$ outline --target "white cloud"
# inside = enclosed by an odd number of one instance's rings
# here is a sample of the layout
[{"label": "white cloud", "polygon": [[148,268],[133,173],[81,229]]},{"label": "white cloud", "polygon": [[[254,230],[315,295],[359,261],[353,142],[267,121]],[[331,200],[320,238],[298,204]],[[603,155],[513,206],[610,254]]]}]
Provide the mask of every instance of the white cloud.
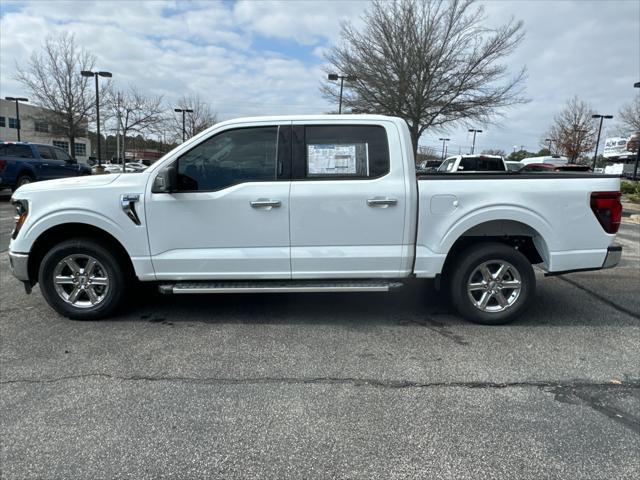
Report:
[{"label": "white cloud", "polygon": [[38,49],[47,34],[73,33],[78,43],[96,55],[98,68],[114,72],[114,82],[122,86],[133,84],[151,93],[165,95],[169,105],[185,93],[197,93],[225,118],[241,115],[279,113],[319,113],[329,108],[318,94],[317,83],[320,73],[317,66],[298,59],[251,49],[253,30],[253,18],[247,14],[244,28],[239,28],[232,9],[221,3],[188,4],[194,9],[184,10],[183,5],[164,2],[101,2],[90,5],[85,2],[27,3],[23,10],[2,15],[1,28],[0,86],[5,95],[21,93],[23,88],[13,79],[16,64],[24,66],[31,52]]},{"label": "white cloud", "polygon": [[345,20],[357,21],[359,16],[366,8],[368,4],[365,0],[354,1],[326,0],[322,1],[242,1],[235,4],[234,11],[234,17],[241,25],[245,25],[253,31],[268,37],[291,39],[303,44],[314,45],[321,39],[334,39],[338,36],[341,22]]}]

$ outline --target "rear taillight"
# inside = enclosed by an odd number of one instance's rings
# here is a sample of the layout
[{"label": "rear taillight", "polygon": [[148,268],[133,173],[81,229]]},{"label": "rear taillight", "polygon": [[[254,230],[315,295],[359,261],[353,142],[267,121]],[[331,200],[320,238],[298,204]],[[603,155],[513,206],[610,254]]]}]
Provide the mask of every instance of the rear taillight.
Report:
[{"label": "rear taillight", "polygon": [[620,192],[593,192],[591,195],[590,205],[594,214],[605,231],[610,234],[616,234],[620,225],[622,214],[622,206],[620,200],[621,195]]},{"label": "rear taillight", "polygon": [[0,160],[0,173],[4,172],[5,168],[6,168],[6,160]]}]

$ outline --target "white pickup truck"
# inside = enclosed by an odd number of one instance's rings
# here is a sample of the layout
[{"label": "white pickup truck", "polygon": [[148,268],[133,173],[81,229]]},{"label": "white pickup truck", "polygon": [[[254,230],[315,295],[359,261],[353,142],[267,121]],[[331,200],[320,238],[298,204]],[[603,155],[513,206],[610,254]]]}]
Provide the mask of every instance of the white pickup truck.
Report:
[{"label": "white pickup truck", "polygon": [[142,173],[93,176],[41,182],[20,187],[11,198],[18,212],[9,250],[12,271],[29,292],[38,281],[44,298],[58,313],[77,320],[109,317],[135,289],[136,282],[156,282],[163,293],[322,292],[388,291],[416,278],[435,278],[436,287],[445,286],[456,309],[469,320],[495,325],[512,320],[535,298],[534,263],[550,274],[614,267],[620,259],[621,248],[613,244],[621,216],[619,177],[590,174],[520,174],[516,172],[431,174],[416,178],[409,130],[403,119],[370,115],[329,115],[246,118],[221,122],[174,149]]}]

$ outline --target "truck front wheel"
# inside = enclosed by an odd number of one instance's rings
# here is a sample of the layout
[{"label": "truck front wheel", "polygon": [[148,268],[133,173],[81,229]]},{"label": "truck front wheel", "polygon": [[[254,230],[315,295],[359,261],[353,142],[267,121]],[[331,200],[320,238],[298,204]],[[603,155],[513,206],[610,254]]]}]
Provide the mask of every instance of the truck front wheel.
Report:
[{"label": "truck front wheel", "polygon": [[493,242],[475,245],[459,253],[459,259],[451,267],[449,287],[453,304],[460,314],[467,319],[480,324],[493,325],[505,324],[513,320],[527,308],[535,293],[535,276],[529,260],[521,253],[508,245]]},{"label": "truck front wheel", "polygon": [[42,294],[50,306],[63,316],[78,320],[94,320],[106,317],[113,313],[122,302],[126,288],[125,282],[127,278],[117,257],[92,239],[77,238],[69,240],[56,245],[44,256],[39,269],[39,281]]},{"label": "truck front wheel", "polygon": [[21,174],[18,178],[16,182],[15,186],[12,191],[18,190],[17,189],[22,186],[33,182],[33,178],[30,175],[26,174]]}]

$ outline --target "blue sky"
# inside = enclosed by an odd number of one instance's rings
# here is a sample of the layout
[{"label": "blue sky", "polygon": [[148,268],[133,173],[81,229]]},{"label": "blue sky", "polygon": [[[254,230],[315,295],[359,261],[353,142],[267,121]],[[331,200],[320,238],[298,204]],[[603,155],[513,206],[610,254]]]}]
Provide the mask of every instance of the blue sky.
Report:
[{"label": "blue sky", "polygon": [[[169,105],[185,93],[197,93],[213,107],[221,119],[250,115],[322,113],[336,108],[321,98],[318,88],[323,77],[323,52],[339,41],[340,21],[350,21],[359,26],[360,17],[368,5],[366,1],[303,1],[175,2],[171,1],[129,2],[104,0],[99,2],[82,1],[2,2],[0,6],[0,92],[2,96],[27,94],[13,78],[16,64],[22,65],[48,34],[72,32],[80,44],[98,57],[97,68],[112,71],[117,86],[134,85],[143,91],[164,96]],[[484,130],[477,138],[477,149],[500,148],[510,152],[514,144],[537,150],[553,117],[570,97],[577,95],[588,101],[601,113],[616,114],[620,107],[634,97],[633,83],[640,80],[640,1],[609,1],[493,0],[480,2],[486,10],[488,25],[499,25],[513,16],[525,22],[526,36],[524,42],[508,60],[514,72],[525,64],[528,70],[526,94],[532,102],[505,111],[499,125],[473,125]],[[421,140],[422,144],[440,148],[437,138],[444,134],[451,138],[450,152],[466,151],[472,140],[465,128],[457,127],[445,132],[427,132]],[[616,124],[613,120],[607,130],[614,134]]]}]

